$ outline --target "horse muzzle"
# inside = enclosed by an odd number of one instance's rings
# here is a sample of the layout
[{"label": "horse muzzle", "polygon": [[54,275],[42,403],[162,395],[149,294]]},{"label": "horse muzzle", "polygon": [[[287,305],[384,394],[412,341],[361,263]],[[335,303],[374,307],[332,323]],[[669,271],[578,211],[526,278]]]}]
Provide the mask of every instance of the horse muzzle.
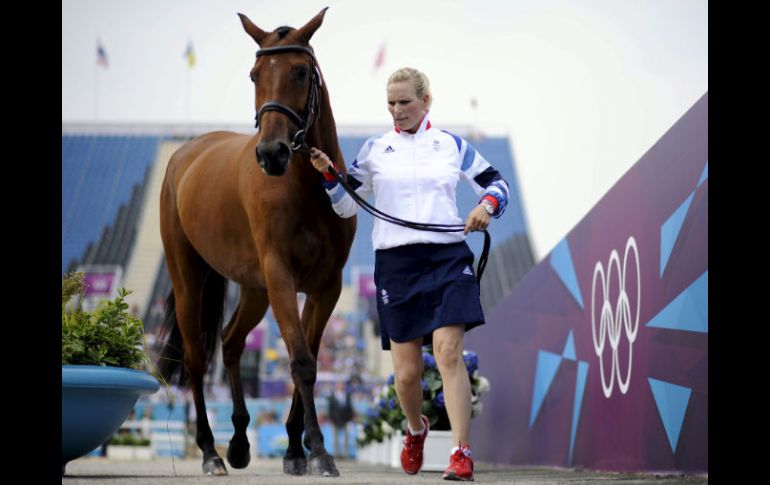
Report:
[{"label": "horse muzzle", "polygon": [[286,143],[282,141],[275,141],[273,142],[262,142],[257,145],[256,152],[257,161],[265,174],[269,176],[281,176],[286,172],[292,153],[290,146]]}]

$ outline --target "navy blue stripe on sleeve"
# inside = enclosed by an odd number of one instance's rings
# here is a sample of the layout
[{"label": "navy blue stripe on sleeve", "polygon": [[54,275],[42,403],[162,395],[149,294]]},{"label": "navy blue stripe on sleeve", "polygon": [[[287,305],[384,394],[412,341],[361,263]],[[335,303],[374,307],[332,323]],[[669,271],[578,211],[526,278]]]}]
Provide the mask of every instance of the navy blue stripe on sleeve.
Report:
[{"label": "navy blue stripe on sleeve", "polygon": [[347,182],[348,184],[354,191],[358,189],[362,184],[363,183],[359,181],[355,178],[349,174],[347,176]]},{"label": "navy blue stripe on sleeve", "polygon": [[497,180],[501,180],[503,178],[498,171],[492,167],[489,167],[475,177],[474,176],[474,181],[482,187],[486,188],[493,182]]}]

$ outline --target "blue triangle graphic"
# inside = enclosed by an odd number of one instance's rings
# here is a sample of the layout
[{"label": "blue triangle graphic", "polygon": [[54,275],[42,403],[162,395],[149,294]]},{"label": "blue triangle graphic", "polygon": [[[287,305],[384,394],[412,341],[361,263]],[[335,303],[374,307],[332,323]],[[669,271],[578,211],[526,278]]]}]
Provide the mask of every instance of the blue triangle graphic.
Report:
[{"label": "blue triangle graphic", "polygon": [[576,430],[580,415],[587,377],[588,367],[588,363],[584,361],[579,361],[577,371],[575,392],[573,410],[570,439],[570,446],[569,451],[568,464],[571,465],[573,455]]},{"label": "blue triangle graphic", "polygon": [[576,359],[576,354],[574,342],[574,337],[573,332],[574,331],[570,330],[563,352],[562,356],[563,358],[575,361]]},{"label": "blue triangle graphic", "polygon": [[529,426],[531,428],[558,369],[562,356],[542,350],[538,352],[538,358],[536,366],[534,387]]},{"label": "blue triangle graphic", "polygon": [[661,418],[673,453],[675,453],[683,421],[691,393],[691,389],[651,378],[648,378],[649,383]]},{"label": "blue triangle graphic", "polygon": [[688,209],[692,201],[694,195],[694,191],[674,212],[664,223],[661,227],[660,256],[660,277],[662,277],[672,250],[677,239],[686,215]]},{"label": "blue triangle graphic", "polygon": [[644,326],[704,333],[708,333],[708,271],[706,271]]},{"label": "blue triangle graphic", "polygon": [[703,171],[700,177],[699,181],[697,185],[699,187],[708,177],[708,160],[707,160]]},{"label": "blue triangle graphic", "polygon": [[557,245],[550,254],[549,261],[551,266],[582,309],[584,309],[584,306],[581,293],[578,285],[572,258],[567,239],[565,236]]}]

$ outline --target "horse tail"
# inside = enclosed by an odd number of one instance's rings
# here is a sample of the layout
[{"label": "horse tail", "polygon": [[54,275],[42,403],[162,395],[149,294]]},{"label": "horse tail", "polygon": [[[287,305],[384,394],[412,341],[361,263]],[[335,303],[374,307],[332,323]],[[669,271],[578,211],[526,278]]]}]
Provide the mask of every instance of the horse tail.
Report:
[{"label": "horse tail", "polygon": [[159,373],[168,384],[173,384],[175,377],[180,385],[186,385],[186,374],[183,370],[183,342],[181,332],[178,326],[175,305],[175,297],[172,289],[167,297],[164,318],[160,328],[159,334],[168,336],[162,348],[157,368]]},{"label": "horse tail", "polygon": [[[212,269],[208,270],[201,292],[201,326],[204,348],[204,369],[208,372],[222,330],[225,298],[228,280]],[[160,334],[167,336],[159,359],[158,370],[161,376],[170,384],[177,382],[180,386],[187,386],[189,377],[184,366],[184,352],[183,339],[177,319],[175,297],[172,289],[167,299],[165,314]]]}]

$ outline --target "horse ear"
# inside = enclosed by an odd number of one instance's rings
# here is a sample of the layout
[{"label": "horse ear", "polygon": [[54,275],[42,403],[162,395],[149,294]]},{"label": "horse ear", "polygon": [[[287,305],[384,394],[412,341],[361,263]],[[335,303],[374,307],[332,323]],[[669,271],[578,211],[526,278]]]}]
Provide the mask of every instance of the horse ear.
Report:
[{"label": "horse ear", "polygon": [[260,45],[263,40],[268,34],[261,29],[257,26],[244,14],[238,13],[240,19],[245,31],[254,39],[256,43]]},{"label": "horse ear", "polygon": [[299,39],[307,43],[308,43],[315,32],[321,25],[326,11],[329,7],[325,7],[314,17],[306,24],[298,30]]}]

